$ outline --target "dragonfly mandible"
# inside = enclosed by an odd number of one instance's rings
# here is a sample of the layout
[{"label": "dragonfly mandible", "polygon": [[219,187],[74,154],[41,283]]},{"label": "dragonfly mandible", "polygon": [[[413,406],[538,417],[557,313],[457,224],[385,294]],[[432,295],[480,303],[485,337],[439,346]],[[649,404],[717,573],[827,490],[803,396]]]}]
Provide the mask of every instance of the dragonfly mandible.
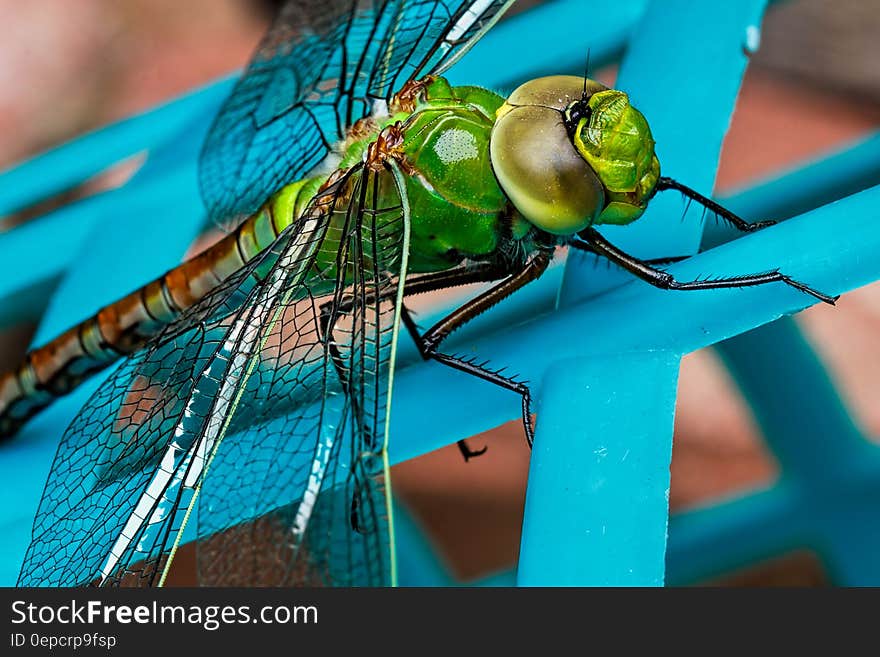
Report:
[{"label": "dragonfly mandible", "polygon": [[[648,122],[623,93],[581,76],[555,76],[529,81],[506,98],[479,87],[452,87],[441,75],[497,21],[513,0],[291,0],[284,5],[210,130],[199,165],[202,194],[211,216],[233,231],[214,246],[31,353],[17,370],[0,378],[0,430],[9,434],[40,409],[122,355],[126,357],[67,428],[53,463],[20,576],[20,585],[163,584],[191,517],[197,517],[199,577],[204,584],[394,584],[395,578],[388,472],[388,417],[397,337],[401,327],[415,342],[421,355],[521,395],[524,431],[532,442],[529,387],[486,366],[442,351],[444,338],[545,272],[557,245],[601,255],[652,285],[676,291],[784,283],[831,304],[834,299],[776,271],[711,280],[677,281],[657,262],[641,260],[612,245],[595,226],[636,222],[656,193],[674,189],[746,232],[771,223],[750,224],[680,182],[662,176]],[[422,333],[404,303],[410,295],[476,282],[492,286]],[[459,443],[466,458],[476,454]]]}]

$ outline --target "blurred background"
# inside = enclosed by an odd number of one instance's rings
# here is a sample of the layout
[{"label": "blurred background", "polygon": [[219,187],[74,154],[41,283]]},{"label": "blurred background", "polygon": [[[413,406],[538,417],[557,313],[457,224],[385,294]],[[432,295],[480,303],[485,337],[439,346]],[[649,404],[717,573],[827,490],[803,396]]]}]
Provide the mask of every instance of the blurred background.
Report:
[{"label": "blurred background", "polygon": [[[0,169],[80,133],[146,109],[244,65],[277,4],[264,0],[45,0],[0,0],[0,21],[5,27],[0,45]],[[722,193],[840,146],[880,128],[880,0],[803,0],[775,3],[767,13],[760,51],[752,58],[722,155],[717,190]],[[453,572],[465,580],[508,568],[516,562],[529,456],[519,423],[513,422],[472,440],[473,447],[489,446],[488,454],[465,464],[454,446],[394,468],[394,489],[438,545]],[[670,504],[675,511],[770,483],[777,475],[777,466],[763,445],[756,424],[716,356],[708,350],[686,356],[682,367],[675,427]],[[880,437],[880,383],[880,286],[872,285],[844,296],[838,310],[817,306],[798,316],[806,333],[826,361],[856,419],[866,433]],[[722,579],[723,584],[822,584],[827,578],[817,557],[807,552],[797,552]],[[1,335],[0,366],[9,366],[21,357],[34,328],[18,325]],[[613,68],[597,73],[606,83],[614,80]],[[123,170],[100,184],[115,184],[126,174]],[[28,218],[24,215],[7,220],[6,227]]]}]

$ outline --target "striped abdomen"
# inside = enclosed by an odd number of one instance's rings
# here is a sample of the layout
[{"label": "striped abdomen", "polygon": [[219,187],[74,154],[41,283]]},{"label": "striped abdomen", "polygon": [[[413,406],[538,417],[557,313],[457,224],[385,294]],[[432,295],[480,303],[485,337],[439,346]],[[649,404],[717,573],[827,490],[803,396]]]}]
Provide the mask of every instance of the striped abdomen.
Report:
[{"label": "striped abdomen", "polygon": [[98,313],[44,345],[28,353],[17,369],[0,375],[0,438],[12,435],[32,416],[50,404],[54,399],[71,391],[90,376],[109,365],[121,356],[135,351],[164,327],[271,244],[293,219],[302,203],[299,197],[305,181],[299,181],[283,189],[236,230],[208,249],[127,296],[101,309]]}]

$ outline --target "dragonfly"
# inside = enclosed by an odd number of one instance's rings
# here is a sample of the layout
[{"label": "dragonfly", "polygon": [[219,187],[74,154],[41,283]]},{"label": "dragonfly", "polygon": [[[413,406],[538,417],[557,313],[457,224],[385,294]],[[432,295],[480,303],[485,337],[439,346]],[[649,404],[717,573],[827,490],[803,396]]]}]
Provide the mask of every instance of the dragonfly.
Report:
[{"label": "dragonfly", "polygon": [[[836,299],[776,271],[691,281],[677,281],[658,261],[642,260],[616,247],[596,229],[602,225],[627,225],[637,221],[656,194],[669,190],[682,194],[746,233],[771,225],[771,221],[749,223],[685,184],[663,175],[648,122],[623,93],[583,76],[558,75],[528,81],[506,97],[475,86],[452,86],[442,75],[498,21],[514,0],[290,0],[283,5],[208,133],[200,159],[200,189],[210,216],[231,231],[216,244],[27,355],[20,367],[0,377],[0,432],[10,436],[33,415],[104,367],[117,365],[65,430],[36,515],[19,585],[163,585],[182,541],[195,540],[200,584],[218,585],[394,585],[396,578],[388,457],[389,412],[398,335],[409,334],[421,356],[521,395],[525,439],[533,439],[530,387],[502,371],[443,350],[446,337],[542,275],[560,245],[603,257],[656,288],[686,291],[782,283],[832,305]],[[406,306],[410,296],[474,283],[488,287],[423,332]],[[480,454],[461,441],[465,459]]]}]

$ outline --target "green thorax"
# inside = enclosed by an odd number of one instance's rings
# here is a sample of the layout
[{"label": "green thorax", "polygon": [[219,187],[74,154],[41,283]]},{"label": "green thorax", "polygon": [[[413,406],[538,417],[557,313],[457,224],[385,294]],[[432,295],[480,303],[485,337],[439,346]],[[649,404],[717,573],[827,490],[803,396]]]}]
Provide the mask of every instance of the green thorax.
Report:
[{"label": "green thorax", "polygon": [[[505,231],[522,230],[521,222],[513,221],[515,228],[509,226],[510,205],[493,174],[489,151],[489,141],[496,111],[504,102],[503,98],[487,90],[471,86],[453,87],[445,79],[437,77],[418,93],[413,112],[398,112],[372,119],[372,129],[348,140],[343,146],[339,168],[344,169],[362,161],[367,148],[381,129],[399,121],[405,133],[402,151],[408,173],[406,180],[411,222],[409,269],[413,272],[440,271],[459,264],[464,258],[485,259],[495,255]],[[321,175],[291,183],[274,194],[272,208],[293,219],[301,214],[327,176]]]},{"label": "green thorax", "polygon": [[412,271],[435,271],[458,264],[463,257],[476,258],[495,254],[502,231],[502,216],[509,202],[495,180],[490,160],[489,141],[496,111],[505,100],[494,93],[475,87],[451,87],[443,78],[437,78],[425,91],[425,96],[406,123],[403,151],[418,173],[406,180],[412,218],[410,264]]}]

